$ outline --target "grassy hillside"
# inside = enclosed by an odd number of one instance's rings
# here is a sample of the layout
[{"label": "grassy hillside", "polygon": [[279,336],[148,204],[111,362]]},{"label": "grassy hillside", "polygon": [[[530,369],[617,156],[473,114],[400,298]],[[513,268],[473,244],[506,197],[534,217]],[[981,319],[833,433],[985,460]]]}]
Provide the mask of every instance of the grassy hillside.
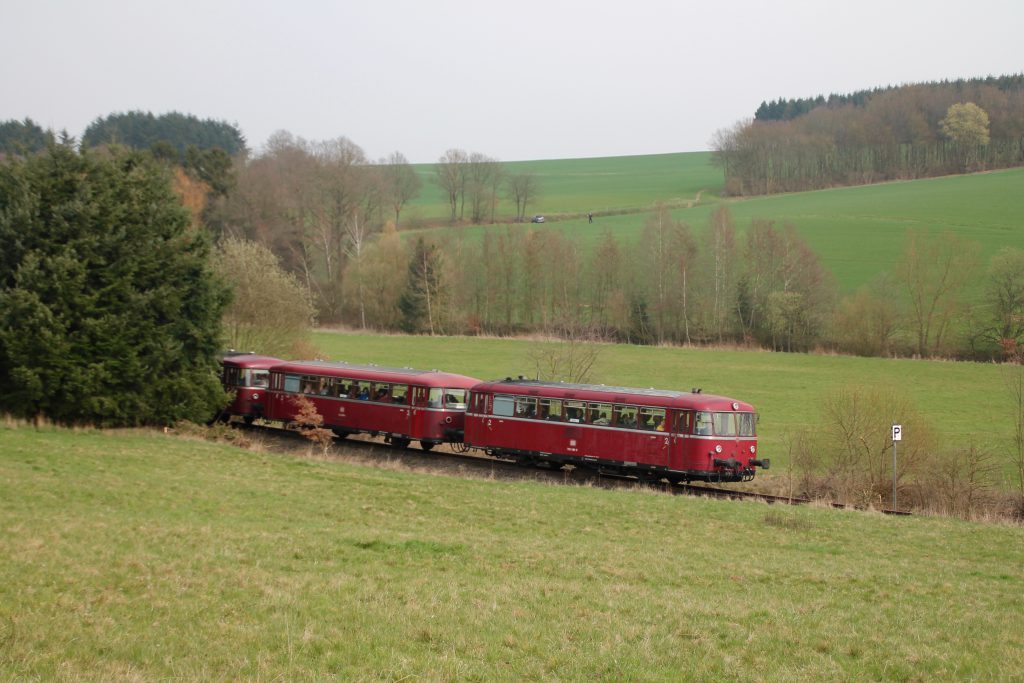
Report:
[{"label": "grassy hillside", "polygon": [[[644,211],[659,200],[674,205],[701,197],[692,208],[677,208],[673,213],[696,229],[703,230],[714,207],[725,200],[742,231],[756,218],[792,223],[818,253],[843,291],[852,291],[897,263],[908,227],[938,233],[948,230],[980,244],[985,262],[1002,246],[1024,247],[1024,169],[764,197],[720,200],[722,173],[712,165],[710,152],[647,156],[508,163],[509,170],[531,170],[542,180],[543,195],[530,213],[571,214],[582,217],[548,223],[544,229],[562,231],[582,245],[595,245],[607,229],[626,242],[636,241],[649,214]],[[430,177],[429,167],[418,167],[424,182],[423,194],[408,216],[444,218],[447,209],[443,198]],[[600,217],[589,225],[586,212],[619,211],[629,207],[641,212]],[[457,229],[470,235],[505,227],[481,226]]]},{"label": "grassy hillside", "polygon": [[[536,202],[530,204],[530,214],[584,214],[588,212],[615,211],[648,207],[657,202],[681,202],[694,199],[698,192],[717,194],[723,183],[722,172],[711,164],[711,152],[618,157],[510,162],[502,163],[508,174],[531,173],[537,177],[542,190]],[[447,199],[435,182],[433,164],[419,164],[414,167],[423,184],[420,196],[412,202],[406,212],[407,220],[445,220],[449,214]],[[499,213],[508,217],[514,215],[514,205],[503,198]]]},{"label": "grassy hillside", "polygon": [[[1006,464],[1006,477],[1012,473],[1006,455],[1013,439],[1013,415],[1003,377],[1006,368],[992,364],[927,361],[705,349],[647,347],[603,344],[592,378],[596,383],[685,390],[700,386],[706,392],[730,396],[751,402],[760,412],[759,435],[763,445],[761,453],[776,462],[775,473],[787,464],[782,441],[787,433],[818,423],[822,398],[844,386],[858,385],[900,389],[911,397],[944,438],[945,446],[975,444],[992,448]],[[440,369],[486,379],[532,374],[529,352],[536,342],[507,339],[386,336],[318,332],[314,342],[330,359]]]},{"label": "grassy hillside", "polygon": [[1024,532],[1021,528],[922,518],[899,519],[822,509],[793,509],[633,492],[458,479],[250,452],[150,433],[43,430],[0,428],[0,680],[658,680],[807,681],[834,680],[1019,680],[1024,674]]}]

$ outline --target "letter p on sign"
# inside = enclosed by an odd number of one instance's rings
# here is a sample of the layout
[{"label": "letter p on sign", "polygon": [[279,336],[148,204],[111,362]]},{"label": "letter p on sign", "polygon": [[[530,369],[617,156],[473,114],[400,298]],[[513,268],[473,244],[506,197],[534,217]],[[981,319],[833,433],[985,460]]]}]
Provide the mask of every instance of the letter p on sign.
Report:
[{"label": "letter p on sign", "polygon": [[892,441],[901,441],[902,437],[902,425],[892,425]]}]

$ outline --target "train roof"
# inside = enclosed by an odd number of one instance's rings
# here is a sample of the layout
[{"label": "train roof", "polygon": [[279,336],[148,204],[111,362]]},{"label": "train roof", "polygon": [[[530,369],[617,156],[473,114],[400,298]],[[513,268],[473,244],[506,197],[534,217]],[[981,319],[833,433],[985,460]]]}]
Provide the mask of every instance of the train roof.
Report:
[{"label": "train roof", "polygon": [[584,384],[507,378],[503,380],[481,383],[473,391],[490,391],[500,393],[504,392],[572,399],[635,403],[657,406],[712,410],[731,410],[754,411],[753,405],[727,397],[703,393],[698,389],[688,392],[650,388],[625,387],[594,384]]},{"label": "train roof", "polygon": [[223,365],[233,366],[248,369],[268,369],[272,366],[284,362],[279,358],[255,354],[250,352],[237,352],[231,351],[223,354],[221,361]]},{"label": "train roof", "polygon": [[339,361],[330,361],[315,360],[311,361],[280,361],[271,368],[274,372],[279,372],[383,381],[395,383],[411,383],[432,386],[455,388],[470,388],[479,383],[479,379],[457,374],[442,372],[438,370],[421,370],[410,368],[400,368],[381,366],[370,364],[356,364]]}]

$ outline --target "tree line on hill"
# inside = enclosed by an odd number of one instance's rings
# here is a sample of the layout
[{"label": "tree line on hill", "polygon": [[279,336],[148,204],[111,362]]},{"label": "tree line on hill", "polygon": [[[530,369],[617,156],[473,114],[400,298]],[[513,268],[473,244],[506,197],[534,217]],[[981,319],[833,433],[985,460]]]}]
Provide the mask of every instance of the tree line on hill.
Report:
[{"label": "tree line on hill", "polygon": [[1005,77],[902,86],[837,96],[763,102],[753,118],[717,132],[713,142],[714,158],[724,171],[726,192],[735,195],[765,194],[926,177],[1024,165],[1024,74]]},{"label": "tree line on hill", "polygon": [[[868,355],[987,359],[1011,357],[1024,338],[1024,251],[1007,247],[982,265],[978,246],[951,233],[908,231],[900,260],[892,270],[854,292],[841,297],[831,275],[793,226],[756,218],[741,232],[724,206],[714,212],[705,226],[694,229],[662,207],[652,214],[634,241],[625,243],[608,231],[593,250],[582,250],[574,240],[556,231],[516,225],[491,230],[475,241],[457,236],[434,240],[422,236],[405,243],[390,229],[364,253],[349,275],[369,294],[360,300],[354,286],[347,290],[346,320],[374,329],[426,333],[507,335],[533,333],[640,344],[726,344],[786,351],[821,351]],[[981,302],[971,284],[982,280]]]}]

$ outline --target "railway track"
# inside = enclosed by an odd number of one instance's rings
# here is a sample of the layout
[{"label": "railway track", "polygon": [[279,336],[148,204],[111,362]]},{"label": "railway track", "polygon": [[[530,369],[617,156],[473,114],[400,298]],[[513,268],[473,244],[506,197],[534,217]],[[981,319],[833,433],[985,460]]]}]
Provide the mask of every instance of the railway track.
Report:
[{"label": "railway track", "polygon": [[[681,484],[673,485],[663,481],[647,481],[631,477],[571,466],[555,469],[527,466],[442,444],[427,452],[411,446],[401,447],[391,446],[362,435],[356,435],[335,443],[333,456],[338,459],[357,459],[362,463],[371,464],[383,454],[400,457],[410,469],[428,469],[443,474],[468,475],[509,480],[523,480],[542,481],[572,485],[587,485],[610,489],[646,489],[659,491],[674,495],[694,495],[733,500],[755,500],[771,504],[790,505],[805,505],[815,501],[801,497],[783,496],[733,489],[724,489],[701,484]],[[283,452],[309,451],[311,445],[297,432],[256,424],[233,423],[236,427],[260,434],[262,438],[277,444]],[[912,515],[909,511],[881,509],[882,514],[904,516]],[[839,503],[826,503],[836,509],[866,509]],[[356,458],[350,457],[349,450],[359,452]],[[343,448],[340,454],[336,452],[338,447]]]}]

